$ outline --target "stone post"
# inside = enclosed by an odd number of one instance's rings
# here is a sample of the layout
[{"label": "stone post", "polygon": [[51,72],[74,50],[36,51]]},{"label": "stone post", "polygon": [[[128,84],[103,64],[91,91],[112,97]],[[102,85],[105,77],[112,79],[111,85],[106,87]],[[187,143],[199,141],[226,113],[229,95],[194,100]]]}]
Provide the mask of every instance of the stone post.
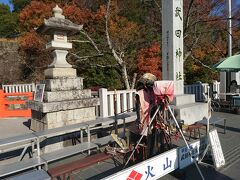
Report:
[{"label": "stone post", "polygon": [[166,80],[170,80],[174,81],[174,94],[176,95],[180,95],[184,93],[184,83],[183,60],[183,4],[182,0],[163,0],[162,3],[162,71],[163,79]]},{"label": "stone post", "polygon": [[162,70],[163,80],[169,80],[174,81],[174,111],[177,115],[176,118],[180,120],[184,120],[185,124],[192,124],[204,118],[204,117],[208,117],[208,105],[205,103],[195,103],[195,95],[184,95],[184,82],[183,59],[183,34],[184,36],[183,29],[183,0],[162,0]]}]

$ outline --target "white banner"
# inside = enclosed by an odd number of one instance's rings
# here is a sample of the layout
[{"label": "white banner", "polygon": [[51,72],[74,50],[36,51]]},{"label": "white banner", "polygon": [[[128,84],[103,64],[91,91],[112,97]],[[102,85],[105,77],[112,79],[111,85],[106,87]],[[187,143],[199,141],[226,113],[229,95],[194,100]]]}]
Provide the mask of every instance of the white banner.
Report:
[{"label": "white banner", "polygon": [[179,158],[179,168],[182,169],[188,166],[194,162],[194,160],[198,160],[199,159],[199,155],[204,151],[207,146],[208,141],[206,136],[203,138],[190,144],[189,145],[189,146],[191,150],[191,156],[189,151],[187,147],[187,146],[179,148],[178,150],[179,152],[178,156]]},{"label": "white banner", "polygon": [[154,180],[159,178],[177,169],[178,167],[177,149],[174,149],[147,160],[138,164],[130,167],[126,169],[104,179],[109,180]]},{"label": "white banner", "polygon": [[209,137],[213,156],[214,164],[216,168],[220,168],[220,167],[225,165],[225,161],[221,145],[219,139],[218,134],[216,129],[213,130],[209,132]]}]

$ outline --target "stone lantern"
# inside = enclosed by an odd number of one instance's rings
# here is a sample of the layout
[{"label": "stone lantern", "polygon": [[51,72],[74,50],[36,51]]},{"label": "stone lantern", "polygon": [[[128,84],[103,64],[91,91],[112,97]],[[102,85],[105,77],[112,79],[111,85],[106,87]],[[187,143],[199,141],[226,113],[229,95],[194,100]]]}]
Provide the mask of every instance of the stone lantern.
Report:
[{"label": "stone lantern", "polygon": [[62,15],[62,9],[57,6],[53,9],[54,17],[48,18],[50,19],[45,19],[43,25],[40,26],[37,30],[38,33],[44,34],[52,36],[53,39],[46,45],[46,49],[52,50],[52,54],[54,58],[53,62],[49,65],[47,70],[45,70],[45,77],[47,78],[68,77],[76,77],[76,70],[72,68],[72,64],[71,66],[66,60],[66,57],[68,53],[67,49],[68,50],[72,48],[72,43],[67,42],[67,37],[68,35],[72,35],[76,33],[81,30],[83,26],[72,23],[70,20],[65,19],[65,16]]},{"label": "stone lantern", "polygon": [[[41,84],[45,84],[45,89],[43,97],[43,101],[36,101],[38,100],[29,101],[28,104],[32,111],[31,126],[30,128],[34,131],[39,131],[80,123],[96,119],[95,110],[96,112],[96,107],[99,103],[99,99],[91,96],[91,89],[83,89],[83,78],[77,76],[76,71],[66,60],[66,55],[68,54],[68,50],[72,48],[72,44],[67,41],[67,37],[74,34],[82,29],[82,25],[77,25],[66,19],[62,14],[62,10],[57,5],[53,10],[54,16],[44,21],[43,25],[38,28],[36,32],[52,36],[52,40],[46,45],[46,48],[52,50],[54,60],[45,71],[45,79],[41,81]],[[53,151],[67,145],[67,141],[57,143],[49,145],[43,150],[46,152]],[[59,140],[54,139],[54,142]]]}]

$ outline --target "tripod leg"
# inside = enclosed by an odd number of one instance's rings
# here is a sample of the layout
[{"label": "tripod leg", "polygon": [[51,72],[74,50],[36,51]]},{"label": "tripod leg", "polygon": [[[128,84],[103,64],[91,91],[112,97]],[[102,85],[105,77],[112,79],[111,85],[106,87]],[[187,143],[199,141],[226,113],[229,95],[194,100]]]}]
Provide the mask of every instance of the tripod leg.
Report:
[{"label": "tripod leg", "polygon": [[127,167],[126,166],[129,162],[137,148],[141,142],[143,138],[145,133],[152,123],[155,117],[160,109],[161,105],[159,105],[153,116],[150,121],[148,125],[143,131],[141,136],[134,148],[128,159],[123,168]]},{"label": "tripod leg", "polygon": [[[178,124],[176,119],[169,105],[167,106],[170,113],[171,113],[171,117],[172,116],[177,127],[178,128],[181,135],[186,145],[191,156],[192,156],[192,153],[190,148],[184,136],[182,131],[179,126],[179,124]],[[194,163],[202,179],[205,180],[205,179],[196,161],[194,161]]]}]

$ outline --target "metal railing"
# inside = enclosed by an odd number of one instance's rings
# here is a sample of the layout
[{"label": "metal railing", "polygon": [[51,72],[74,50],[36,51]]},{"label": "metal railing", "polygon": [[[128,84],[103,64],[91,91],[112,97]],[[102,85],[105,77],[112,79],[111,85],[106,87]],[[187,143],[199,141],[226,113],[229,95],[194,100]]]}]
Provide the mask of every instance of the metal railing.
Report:
[{"label": "metal railing", "polygon": [[195,101],[198,102],[204,101],[205,97],[204,98],[204,94],[209,94],[209,90],[208,86],[209,87],[208,83],[196,83],[198,84],[186,85],[184,87],[184,93],[187,94],[195,94]]}]

